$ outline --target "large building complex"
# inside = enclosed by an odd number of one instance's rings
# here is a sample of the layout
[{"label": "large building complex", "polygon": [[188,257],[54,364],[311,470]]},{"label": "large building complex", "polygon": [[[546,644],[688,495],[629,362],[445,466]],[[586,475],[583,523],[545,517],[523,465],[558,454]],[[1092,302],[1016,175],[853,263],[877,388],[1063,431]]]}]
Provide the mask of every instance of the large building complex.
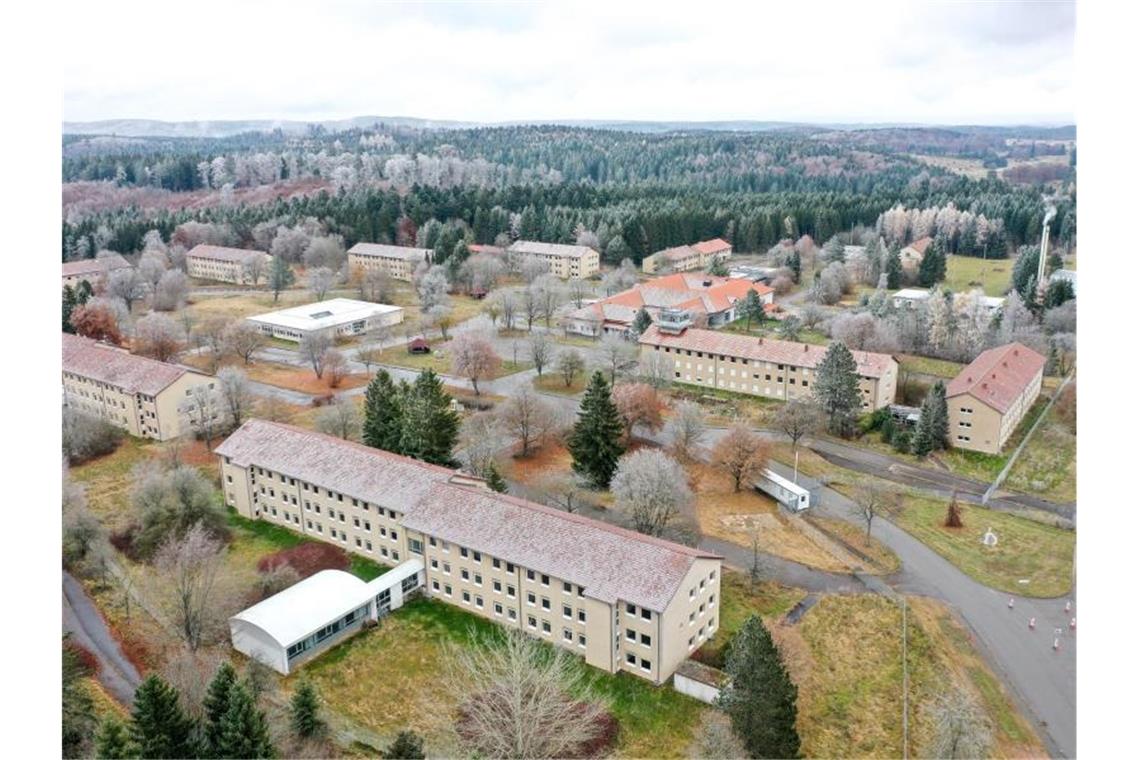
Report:
[{"label": "large building complex", "polygon": [[350,269],[364,272],[380,269],[385,271],[394,279],[410,282],[417,267],[422,263],[432,264],[434,257],[434,250],[363,242],[354,245],[347,252]]},{"label": "large building complex", "polygon": [[131,264],[118,253],[113,253],[95,258],[66,262],[62,266],[62,285],[76,287],[81,281],[86,281],[93,287],[102,283],[113,271],[131,268]]},{"label": "large building complex", "polygon": [[956,447],[997,455],[1041,392],[1046,358],[1017,342],[984,351],[949,383],[946,393],[949,422],[949,443]]},{"label": "large building complex", "polygon": [[135,436],[163,440],[174,438],[188,431],[195,413],[187,402],[194,386],[203,385],[213,388],[216,379],[182,367],[131,354],[122,349],[77,336],[63,334],[62,379],[65,405],[90,415],[99,417]]},{"label": "large building complex", "polygon": [[571,312],[563,318],[563,327],[567,332],[595,337],[608,333],[627,334],[639,310],[644,307],[654,321],[658,321],[662,312],[683,312],[692,323],[716,328],[733,321],[738,317],[737,304],[751,290],[755,290],[765,307],[772,305],[774,291],[768,286],[742,278],[728,278],[696,273],[690,274],[677,273],[651,279],[626,290]]},{"label": "large building complex", "polygon": [[254,325],[265,335],[283,340],[300,342],[307,334],[325,333],[332,338],[360,335],[376,327],[397,325],[403,321],[403,311],[401,307],[342,298],[335,298],[306,305],[288,308],[264,314],[248,317],[247,321]]},{"label": "large building complex", "polygon": [[394,563],[419,558],[424,564],[424,592],[431,598],[522,631],[585,657],[587,663],[610,672],[626,671],[657,683],[664,682],[689,655],[716,632],[719,624],[721,557],[489,490],[483,482],[448,469],[299,428],[261,420],[249,420],[218,447],[226,502],[245,517],[271,522],[377,560]]},{"label": "large building complex", "polygon": [[507,249],[508,256],[519,266],[527,260],[539,260],[548,266],[550,273],[562,279],[585,279],[600,273],[600,258],[598,252],[587,246],[558,244],[542,242],[518,240]]},{"label": "large building complex", "polygon": [[255,284],[266,279],[272,258],[269,254],[261,251],[203,244],[199,244],[186,253],[186,265],[188,275],[193,278],[247,285]]},{"label": "large building complex", "polygon": [[718,238],[689,245],[679,246],[659,251],[643,259],[642,268],[645,273],[652,274],[663,272],[679,272],[706,269],[716,261],[726,262],[732,255],[732,244]]},{"label": "large building complex", "polygon": [[[785,400],[806,399],[813,397],[816,368],[826,353],[826,347],[815,345],[691,328],[672,333],[653,324],[639,338],[642,352],[656,351],[665,353],[674,362],[674,382]],[[898,371],[898,364],[891,355],[853,350],[862,398],[861,410],[868,412],[887,406],[894,401]]]}]

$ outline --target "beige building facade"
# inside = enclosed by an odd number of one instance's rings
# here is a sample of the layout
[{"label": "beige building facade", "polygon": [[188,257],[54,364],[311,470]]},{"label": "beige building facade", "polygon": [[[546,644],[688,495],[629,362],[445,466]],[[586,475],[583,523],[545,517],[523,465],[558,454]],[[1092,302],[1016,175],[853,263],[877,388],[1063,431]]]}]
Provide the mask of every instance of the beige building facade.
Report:
[{"label": "beige building facade", "polygon": [[517,267],[527,260],[538,260],[547,265],[551,274],[562,279],[585,279],[600,273],[600,257],[598,252],[587,246],[570,245],[518,240],[507,249],[508,255]]},{"label": "beige building facade", "polygon": [[348,260],[350,271],[362,273],[379,269],[385,270],[393,279],[410,282],[417,267],[424,262],[431,264],[434,260],[434,250],[372,243],[358,243],[348,250]]},{"label": "beige building facade", "polygon": [[103,285],[110,274],[118,269],[131,269],[131,264],[119,254],[115,253],[96,258],[67,262],[62,265],[62,286],[77,287],[81,281],[87,281],[94,289]]},{"label": "beige building facade", "polygon": [[719,238],[662,250],[648,256],[642,262],[643,273],[651,274],[700,270],[706,270],[716,261],[727,262],[732,256],[732,245],[726,241]]},{"label": "beige building facade", "polygon": [[226,503],[246,517],[271,522],[391,565],[417,557],[424,562],[424,592],[431,598],[524,632],[583,657],[587,663],[612,673],[624,671],[660,684],[718,629],[721,557],[489,490],[483,482],[440,467],[299,428],[251,419],[218,447]]},{"label": "beige building facade", "polygon": [[193,278],[245,285],[255,285],[267,281],[272,258],[268,253],[254,250],[199,244],[186,253],[186,265],[188,275]]},{"label": "beige building facade", "polygon": [[[691,328],[673,334],[653,325],[639,338],[642,353],[660,352],[673,361],[673,382],[782,400],[807,400],[813,397],[816,368],[826,353],[826,347]],[[863,412],[870,412],[894,403],[899,365],[890,355],[859,351],[852,351],[858,373]]]},{"label": "beige building facade", "polygon": [[947,387],[947,405],[949,424],[949,443],[954,447],[998,455],[1040,394],[1046,358],[1018,342],[986,350],[955,377]]},{"label": "beige building facade", "polygon": [[89,415],[99,417],[135,436],[163,441],[182,435],[192,430],[195,412],[187,402],[196,386],[204,385],[213,390],[215,378],[183,368],[131,354],[121,349],[78,336],[63,334],[62,377],[64,404]]}]

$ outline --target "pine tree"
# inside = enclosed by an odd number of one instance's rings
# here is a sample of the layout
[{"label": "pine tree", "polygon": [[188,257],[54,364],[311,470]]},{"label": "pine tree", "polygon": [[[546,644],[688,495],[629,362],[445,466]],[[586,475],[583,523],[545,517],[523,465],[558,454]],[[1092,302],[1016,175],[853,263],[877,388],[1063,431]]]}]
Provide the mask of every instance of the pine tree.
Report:
[{"label": "pine tree", "polygon": [[218,756],[224,758],[272,758],[277,755],[269,737],[268,723],[264,712],[258,709],[248,689],[239,682],[231,687],[229,695],[229,706],[222,722],[222,730]]},{"label": "pine tree", "polygon": [[136,691],[130,728],[131,738],[141,758],[182,758],[195,756],[197,748],[193,739],[193,723],[184,713],[179,703],[179,694],[175,689],[157,675],[149,675]]},{"label": "pine tree", "polygon": [[829,431],[834,434],[844,436],[851,434],[854,422],[862,403],[862,399],[858,384],[857,366],[854,358],[849,349],[840,342],[832,342],[817,369],[815,385],[815,395],[827,415]]},{"label": "pine tree", "polygon": [[119,721],[112,717],[108,717],[101,724],[95,742],[95,756],[101,760],[119,760],[137,755],[130,743],[127,728]]},{"label": "pine tree", "polygon": [[365,393],[364,418],[362,430],[362,440],[367,445],[396,453],[403,453],[400,447],[402,426],[402,405],[403,395],[386,370],[380,369],[370,383]]},{"label": "pine tree", "polygon": [[883,421],[880,430],[881,442],[888,444],[892,442],[896,429],[893,417],[889,416]]},{"label": "pine tree", "polygon": [[919,266],[918,276],[919,284],[928,288],[933,286],[945,278],[946,260],[942,238],[938,237],[933,240],[927,249]]},{"label": "pine tree", "polygon": [[319,699],[316,689],[308,680],[301,683],[291,699],[290,708],[290,717],[292,729],[296,735],[302,738],[309,738],[322,734],[326,726],[319,716]]},{"label": "pine tree", "polygon": [[448,466],[454,461],[452,452],[458,439],[460,419],[457,413],[451,409],[451,398],[445,391],[442,382],[433,370],[428,369],[421,372],[404,399],[403,421],[400,442],[401,453],[431,463]]},{"label": "pine tree", "polygon": [[579,413],[568,442],[568,447],[573,459],[572,467],[575,472],[581,475],[598,488],[608,487],[624,449],[621,443],[624,427],[621,417],[611,398],[609,385],[601,371],[595,371],[581,403]]},{"label": "pine tree", "polygon": [[931,414],[928,408],[928,403],[924,399],[921,415],[910,441],[911,453],[921,458],[929,454],[934,447]]},{"label": "pine tree", "polygon": [[282,256],[278,255],[273,258],[269,274],[268,281],[269,288],[273,293],[274,303],[277,303],[280,293],[294,283],[295,279],[294,274],[292,269]]},{"label": "pine tree", "polygon": [[802,263],[800,255],[798,251],[793,250],[792,254],[787,258],[787,267],[791,270],[794,282],[799,285],[802,272]]},{"label": "pine tree", "polygon": [[72,312],[77,305],[76,294],[73,288],[69,285],[63,286],[62,303],[62,330],[66,333],[74,333],[75,331],[70,322]]},{"label": "pine tree", "polygon": [[61,687],[61,701],[62,753],[64,757],[77,757],[87,745],[95,726],[94,703],[84,678],[91,673],[79,656],[77,649],[65,645],[62,649]]},{"label": "pine tree", "polygon": [[756,290],[750,289],[743,300],[740,311],[742,316],[746,319],[746,331],[750,331],[752,322],[762,323],[765,316],[764,305],[760,299]]},{"label": "pine tree", "polygon": [[653,323],[650,314],[643,306],[636,314],[632,324],[632,331],[639,336]]},{"label": "pine tree", "polygon": [[388,760],[423,760],[426,756],[423,749],[423,739],[412,730],[404,730],[399,733],[395,739],[382,753],[382,757]]},{"label": "pine tree", "polygon": [[752,615],[746,621],[730,644],[725,668],[730,678],[729,686],[721,693],[719,703],[729,716],[734,732],[753,758],[794,758],[799,756],[800,742],[796,727],[798,689],[792,681],[766,627],[757,615]]},{"label": "pine tree", "polygon": [[491,463],[486,477],[486,481],[489,488],[499,493],[506,493],[508,490],[508,485],[495,464]]},{"label": "pine tree", "polygon": [[902,275],[902,265],[899,250],[897,244],[891,244],[888,251],[884,270],[887,275],[887,288],[891,290],[896,290],[901,287]]},{"label": "pine tree", "polygon": [[1075,292],[1070,281],[1063,279],[1059,279],[1049,283],[1045,293],[1044,306],[1047,309],[1062,305],[1067,301],[1075,298]]},{"label": "pine tree", "polygon": [[221,751],[223,720],[229,709],[231,692],[238,679],[236,671],[229,662],[224,662],[217,670],[207,689],[206,695],[203,701],[204,722],[203,731],[207,752],[213,757],[224,757]]}]

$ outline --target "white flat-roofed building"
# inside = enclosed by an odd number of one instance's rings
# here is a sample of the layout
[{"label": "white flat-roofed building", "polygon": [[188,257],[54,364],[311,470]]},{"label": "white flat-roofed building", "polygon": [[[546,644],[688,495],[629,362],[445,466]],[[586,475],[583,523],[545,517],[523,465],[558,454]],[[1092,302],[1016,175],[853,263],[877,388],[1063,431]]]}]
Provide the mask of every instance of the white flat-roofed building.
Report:
[{"label": "white flat-roofed building", "polygon": [[891,296],[893,306],[897,309],[900,308],[914,308],[926,302],[930,296],[930,291],[925,289],[911,288],[906,288],[898,291]]},{"label": "white flat-roofed building", "polygon": [[308,334],[325,332],[332,337],[360,335],[375,327],[397,325],[403,321],[403,311],[401,307],[342,298],[337,298],[249,317],[247,321],[254,325],[265,335],[284,340],[299,342]]},{"label": "white flat-roofed building", "polygon": [[296,667],[360,630],[368,620],[375,620],[402,606],[406,597],[424,584],[424,564],[420,558],[412,558],[369,582],[342,570],[323,570],[244,610],[229,620],[232,646],[239,651],[284,675]]}]

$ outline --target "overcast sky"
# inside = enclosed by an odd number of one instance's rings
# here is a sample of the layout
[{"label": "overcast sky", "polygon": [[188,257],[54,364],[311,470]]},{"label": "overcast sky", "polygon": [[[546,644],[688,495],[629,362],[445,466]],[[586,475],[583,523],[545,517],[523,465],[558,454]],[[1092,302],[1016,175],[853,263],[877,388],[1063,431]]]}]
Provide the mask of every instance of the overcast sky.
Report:
[{"label": "overcast sky", "polygon": [[439,3],[430,5],[359,0],[326,0],[295,8],[281,2],[200,0],[174,4],[104,0],[70,7],[64,29],[65,119],[149,118],[167,120],[262,119],[319,120],[371,115],[482,121],[561,119],[732,120],[962,124],[1072,123],[1075,117],[1074,6],[1072,2],[961,2],[945,4],[859,0],[832,4],[807,1],[721,4],[707,0],[630,6],[618,0],[599,4]]}]

